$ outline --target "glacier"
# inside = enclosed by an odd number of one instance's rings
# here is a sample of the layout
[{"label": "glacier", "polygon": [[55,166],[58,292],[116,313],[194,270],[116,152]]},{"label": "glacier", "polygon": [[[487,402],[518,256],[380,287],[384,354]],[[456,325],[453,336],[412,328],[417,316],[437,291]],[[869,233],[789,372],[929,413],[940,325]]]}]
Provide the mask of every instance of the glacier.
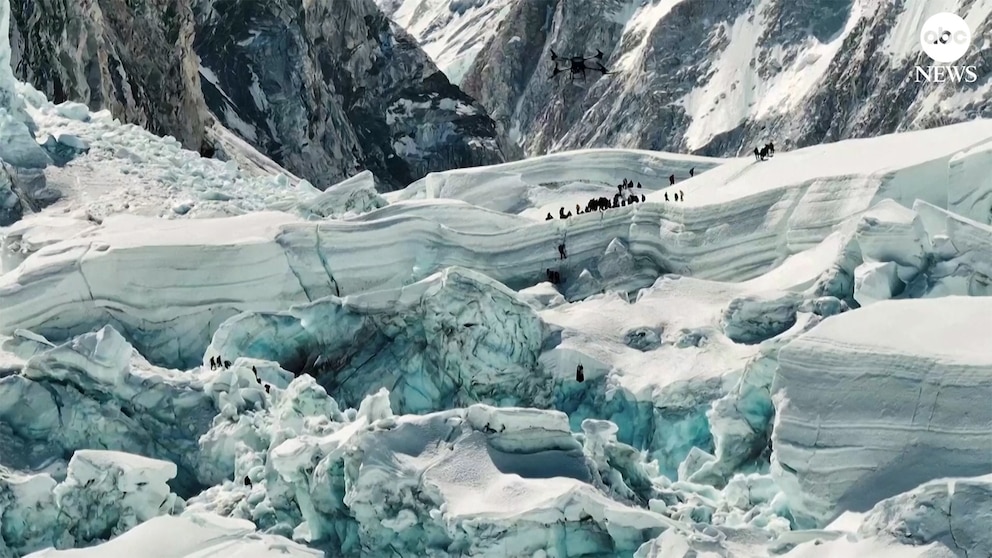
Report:
[{"label": "glacier", "polygon": [[[64,196],[0,229],[0,557],[141,556],[149,548],[168,558],[368,556],[579,558],[805,557],[970,558],[991,554],[992,354],[984,345],[992,273],[992,182],[988,181],[992,120],[785,151],[765,162],[618,149],[581,150],[498,165],[433,173],[397,192],[377,194],[378,176],[366,171],[321,191],[215,127],[211,132],[234,156],[219,162],[75,103],[53,103],[28,85],[11,86],[37,133],[31,145],[47,145],[68,159],[41,169]],[[614,192],[623,177],[642,183],[644,203],[548,221],[544,214]],[[70,152],[44,142],[49,136],[80,148]],[[696,174],[670,187],[668,173]],[[561,272],[563,284],[547,282],[549,268]],[[681,189],[684,202],[664,201]]]}]

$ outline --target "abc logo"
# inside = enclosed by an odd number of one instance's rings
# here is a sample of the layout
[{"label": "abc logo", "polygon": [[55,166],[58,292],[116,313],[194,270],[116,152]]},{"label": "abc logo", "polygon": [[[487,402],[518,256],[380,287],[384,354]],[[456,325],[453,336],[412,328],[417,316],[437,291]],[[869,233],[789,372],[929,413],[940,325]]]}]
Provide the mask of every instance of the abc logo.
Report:
[{"label": "abc logo", "polygon": [[964,56],[970,45],[972,38],[972,33],[965,21],[955,14],[945,12],[933,15],[925,22],[920,33],[920,39],[922,50],[934,61],[943,64],[952,64]]}]

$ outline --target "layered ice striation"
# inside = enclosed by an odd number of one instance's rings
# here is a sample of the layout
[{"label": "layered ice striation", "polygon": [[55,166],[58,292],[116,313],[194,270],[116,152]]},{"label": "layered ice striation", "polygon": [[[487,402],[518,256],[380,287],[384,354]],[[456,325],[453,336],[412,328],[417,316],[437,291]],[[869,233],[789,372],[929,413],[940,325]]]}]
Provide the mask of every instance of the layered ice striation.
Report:
[{"label": "layered ice striation", "polygon": [[[986,140],[992,132],[989,121],[978,121],[948,128],[819,146],[784,154],[765,164],[738,159],[697,176],[685,202],[667,204],[658,190],[645,195],[647,202],[563,221],[532,220],[449,201],[399,203],[353,219],[308,223],[281,214],[257,213],[222,221],[198,220],[180,224],[115,215],[96,230],[31,254],[21,267],[0,279],[0,332],[28,327],[58,341],[112,322],[154,363],[188,367],[199,361],[210,334],[225,319],[241,311],[280,311],[295,303],[407,285],[453,265],[473,268],[516,290],[545,281],[549,267],[561,268],[566,297],[575,300],[606,289],[634,289],[649,286],[659,274],[670,271],[716,280],[755,278],[791,255],[815,247],[846,220],[888,197],[909,208],[917,198],[946,204],[946,197],[929,189],[931,177],[947,170],[950,159]],[[616,251],[610,248],[616,239],[622,242],[637,272],[614,275]],[[967,216],[978,208],[971,198],[955,201],[952,210]],[[569,260],[559,263],[558,244],[565,244]],[[149,305],[148,289],[164,298]],[[474,171],[485,178],[486,168]]]},{"label": "layered ice striation", "polygon": [[843,510],[864,511],[881,500],[940,476],[975,476],[992,472],[988,449],[992,446],[992,410],[987,401],[992,389],[992,352],[982,340],[992,303],[991,299],[955,296],[938,299],[886,301],[828,319],[778,352],[779,367],[773,386],[777,393],[773,441],[775,473],[800,524],[822,524]]}]

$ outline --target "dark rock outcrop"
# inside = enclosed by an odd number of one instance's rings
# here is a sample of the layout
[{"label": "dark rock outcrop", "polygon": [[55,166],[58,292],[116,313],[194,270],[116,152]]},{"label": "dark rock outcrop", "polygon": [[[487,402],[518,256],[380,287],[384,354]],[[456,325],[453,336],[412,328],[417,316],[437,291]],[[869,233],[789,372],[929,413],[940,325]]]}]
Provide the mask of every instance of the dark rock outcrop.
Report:
[{"label": "dark rock outcrop", "polygon": [[124,121],[139,125],[158,135],[172,135],[188,149],[198,150],[203,143],[206,112],[199,83],[198,64],[193,48],[193,18],[188,0],[96,0],[85,2],[74,0],[10,0],[11,12],[10,34],[13,64],[17,78],[32,84],[54,102],[72,100],[87,104],[91,110],[109,109],[114,116]]},{"label": "dark rock outcrop", "polygon": [[390,188],[400,188],[432,171],[502,162],[494,124],[483,108],[449,81],[405,32],[392,25],[371,0],[330,0],[326,2],[234,0],[201,0],[196,4],[197,36],[195,48],[201,58],[204,94],[211,110],[220,121],[294,173],[307,178],[321,189],[368,168]]},{"label": "dark rock outcrop", "polygon": [[72,100],[86,103],[93,110],[107,108],[119,119],[142,126],[157,134],[174,136],[188,149],[207,154],[218,152],[206,134],[213,118],[284,168],[324,189],[365,169],[373,171],[387,190],[402,187],[432,171],[503,162],[495,125],[481,106],[448,81],[411,38],[387,19],[371,0],[333,0],[318,2],[299,0],[148,0],[136,3],[128,0],[11,0],[12,61],[17,77],[34,85],[55,102]]}]

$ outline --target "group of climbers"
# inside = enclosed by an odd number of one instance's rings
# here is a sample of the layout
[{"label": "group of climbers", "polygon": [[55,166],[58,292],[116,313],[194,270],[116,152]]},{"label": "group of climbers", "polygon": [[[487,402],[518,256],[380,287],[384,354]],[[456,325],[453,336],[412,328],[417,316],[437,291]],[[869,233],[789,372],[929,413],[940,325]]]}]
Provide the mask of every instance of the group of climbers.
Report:
[{"label": "group of climbers", "polygon": [[774,144],[770,142],[760,148],[755,147],[753,151],[756,160],[761,161],[765,160],[766,158],[774,155]]},{"label": "group of climbers", "polygon": [[[643,193],[639,194],[629,191],[643,188],[640,182],[631,181],[624,179],[622,183],[617,186],[618,192],[614,195],[612,200],[604,196],[590,199],[584,209],[580,204],[576,204],[575,215],[600,211],[604,211],[646,201],[646,197]],[[572,210],[567,211],[564,207],[560,207],[558,219],[567,219],[573,216]],[[683,195],[681,191],[675,197],[675,201],[679,201]],[[546,216],[546,220],[553,220],[554,216],[549,212]],[[674,185],[674,175],[670,175],[670,182]],[[690,176],[694,176],[694,169],[690,169]],[[666,191],[665,200],[670,201]]]},{"label": "group of climbers", "polygon": [[[232,362],[228,360],[224,360],[219,356],[215,357],[211,357],[209,363],[211,370],[224,369],[230,369]],[[252,371],[257,383],[262,384],[266,393],[270,393],[271,386],[267,383],[263,383],[260,378],[256,367],[252,365]]]},{"label": "group of climbers", "polygon": [[229,369],[232,365],[231,361],[225,360],[218,356],[219,357],[210,357],[210,370],[216,370],[220,368]]}]

